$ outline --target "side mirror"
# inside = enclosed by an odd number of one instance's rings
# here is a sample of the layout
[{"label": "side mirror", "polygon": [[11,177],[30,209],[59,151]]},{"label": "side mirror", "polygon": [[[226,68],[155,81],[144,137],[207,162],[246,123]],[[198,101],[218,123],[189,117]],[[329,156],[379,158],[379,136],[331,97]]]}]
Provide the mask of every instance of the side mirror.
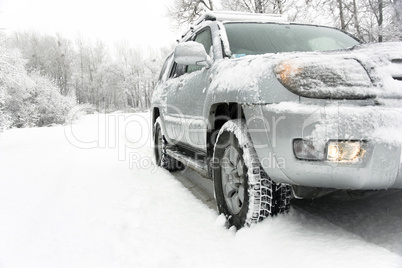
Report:
[{"label": "side mirror", "polygon": [[174,52],[174,61],[179,64],[186,65],[191,65],[206,66],[208,69],[212,64],[212,60],[207,54],[202,44],[192,41],[184,42],[177,45]]}]

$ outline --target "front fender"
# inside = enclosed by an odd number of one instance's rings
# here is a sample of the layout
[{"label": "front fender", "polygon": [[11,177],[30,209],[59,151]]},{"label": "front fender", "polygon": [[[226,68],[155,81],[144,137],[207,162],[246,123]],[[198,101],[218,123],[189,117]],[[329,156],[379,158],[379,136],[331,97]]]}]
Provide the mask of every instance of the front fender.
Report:
[{"label": "front fender", "polygon": [[275,154],[274,147],[276,142],[275,138],[276,126],[283,118],[279,117],[266,118],[262,110],[262,105],[243,105],[243,111],[246,118],[247,127],[254,146],[262,167],[271,179],[279,183],[295,184],[282,172],[282,167],[285,163],[283,158]]}]

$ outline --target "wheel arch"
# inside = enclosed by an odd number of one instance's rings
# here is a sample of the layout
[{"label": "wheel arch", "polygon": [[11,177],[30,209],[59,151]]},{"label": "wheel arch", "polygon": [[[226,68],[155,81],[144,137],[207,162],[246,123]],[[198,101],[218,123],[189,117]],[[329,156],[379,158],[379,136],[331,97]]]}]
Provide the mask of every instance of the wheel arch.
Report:
[{"label": "wheel arch", "polygon": [[214,147],[215,141],[216,143],[216,138],[221,128],[227,121],[235,119],[245,119],[245,117],[241,103],[231,102],[222,102],[220,103],[216,103],[211,106],[208,115],[208,120],[207,141],[207,155],[212,158]]}]

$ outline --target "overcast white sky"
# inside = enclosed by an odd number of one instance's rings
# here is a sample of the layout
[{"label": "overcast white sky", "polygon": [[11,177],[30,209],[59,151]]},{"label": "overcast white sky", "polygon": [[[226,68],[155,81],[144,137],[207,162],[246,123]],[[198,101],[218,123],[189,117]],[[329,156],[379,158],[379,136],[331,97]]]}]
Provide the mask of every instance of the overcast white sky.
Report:
[{"label": "overcast white sky", "polygon": [[141,44],[145,46],[152,46],[156,48],[174,42],[179,34],[171,31],[168,20],[164,15],[171,0],[147,0],[143,1],[129,0],[0,0],[0,28],[5,28],[9,31],[20,30],[33,30],[45,33],[53,34],[57,32],[73,40],[79,32],[86,38],[93,40],[99,39],[104,41],[110,45],[113,45],[115,41],[126,40],[133,44]]}]

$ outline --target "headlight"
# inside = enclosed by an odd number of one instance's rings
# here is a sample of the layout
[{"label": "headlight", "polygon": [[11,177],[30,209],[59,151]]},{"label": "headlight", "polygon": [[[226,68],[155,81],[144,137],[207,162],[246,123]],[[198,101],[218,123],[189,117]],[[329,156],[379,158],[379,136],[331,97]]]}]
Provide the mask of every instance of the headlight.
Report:
[{"label": "headlight", "polygon": [[307,57],[301,57],[283,61],[275,67],[275,72],[278,80],[288,89],[298,95],[311,98],[351,99],[362,99],[375,97],[375,93],[370,89],[372,85],[371,81],[366,71],[359,62],[353,59],[336,58],[327,56],[320,56],[319,58]]},{"label": "headlight", "polygon": [[363,148],[364,142],[360,141],[331,141],[327,142],[325,146],[320,146],[313,143],[315,142],[308,140],[297,139],[293,141],[293,147],[294,153],[297,158],[301,160],[323,160],[335,162],[351,162],[356,161],[362,158],[365,152]]}]

